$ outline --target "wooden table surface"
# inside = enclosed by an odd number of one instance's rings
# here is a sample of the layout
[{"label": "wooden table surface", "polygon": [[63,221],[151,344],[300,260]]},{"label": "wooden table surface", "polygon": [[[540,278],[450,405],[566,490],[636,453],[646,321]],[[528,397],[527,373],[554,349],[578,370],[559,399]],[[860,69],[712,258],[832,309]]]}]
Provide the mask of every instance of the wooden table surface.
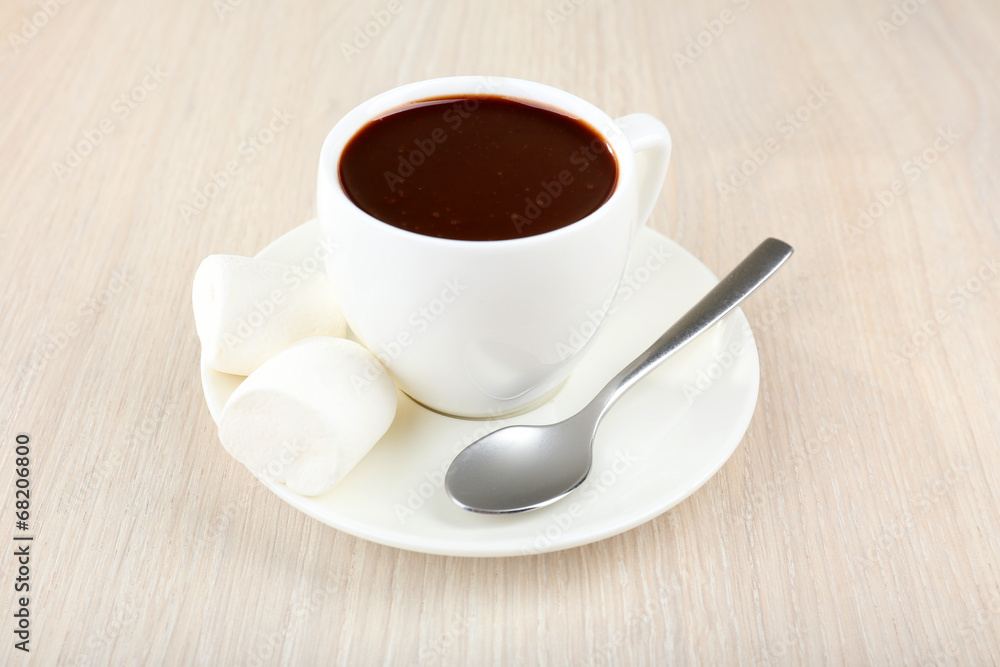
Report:
[{"label": "wooden table surface", "polygon": [[[30,548],[30,654],[38,665],[414,664],[994,664],[1000,661],[1000,355],[1000,85],[1000,5],[992,0],[776,0],[491,2],[191,0],[11,0],[0,5],[0,260],[4,532],[34,535]],[[716,476],[678,507],[630,532],[566,552],[498,559],[464,559],[407,552],[357,539],[304,516],[263,487],[221,448],[201,390],[189,288],[196,265],[209,253],[251,254],[315,214],[315,171],[321,140],[344,112],[379,92],[410,81],[464,73],[517,76],[557,86],[590,100],[613,115],[646,110],[672,128],[674,157],[651,223],[721,273],[767,235],[795,245],[794,260],[744,309],[757,335],[762,375],[757,410],[738,450]],[[13,539],[3,558],[2,663],[27,664],[14,642],[17,563]],[[30,436],[30,529],[15,529],[16,437]],[[239,169],[227,179],[217,175],[233,160]]]}]

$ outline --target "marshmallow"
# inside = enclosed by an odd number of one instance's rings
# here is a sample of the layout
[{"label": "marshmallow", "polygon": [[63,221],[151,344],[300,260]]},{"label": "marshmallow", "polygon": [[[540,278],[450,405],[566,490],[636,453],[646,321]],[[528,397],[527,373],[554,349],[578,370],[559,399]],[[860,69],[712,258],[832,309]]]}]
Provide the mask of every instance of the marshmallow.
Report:
[{"label": "marshmallow", "polygon": [[249,375],[235,390],[223,408],[218,434],[226,450],[258,476],[285,483],[291,490],[304,495],[320,495],[341,480],[379,440],[393,421],[397,405],[396,388],[388,373],[373,354],[360,345],[349,340],[329,337],[312,337],[298,342],[274,356]]},{"label": "marshmallow", "polygon": [[291,344],[306,337],[320,335],[342,337],[346,335],[346,323],[327,276],[321,271],[305,275],[282,263],[233,255],[211,255],[202,262],[194,276],[193,301],[196,329],[201,341],[203,362],[214,370],[237,375],[248,375],[267,360]]}]

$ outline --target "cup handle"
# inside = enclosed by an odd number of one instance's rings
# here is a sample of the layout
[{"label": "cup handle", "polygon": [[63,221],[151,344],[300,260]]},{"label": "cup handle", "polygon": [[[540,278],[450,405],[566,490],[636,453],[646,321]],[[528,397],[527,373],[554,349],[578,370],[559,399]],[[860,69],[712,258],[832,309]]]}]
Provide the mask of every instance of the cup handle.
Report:
[{"label": "cup handle", "polygon": [[669,131],[661,121],[652,115],[641,113],[634,113],[619,118],[615,121],[627,138],[636,156],[639,201],[638,214],[632,233],[634,238],[651,213],[663,184],[670,158],[672,145]]}]

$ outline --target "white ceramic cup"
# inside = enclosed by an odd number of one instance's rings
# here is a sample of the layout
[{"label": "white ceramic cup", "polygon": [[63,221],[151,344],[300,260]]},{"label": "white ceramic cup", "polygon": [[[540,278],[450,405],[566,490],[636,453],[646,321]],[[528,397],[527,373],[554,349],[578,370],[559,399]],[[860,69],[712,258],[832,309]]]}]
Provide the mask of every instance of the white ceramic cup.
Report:
[{"label": "white ceramic cup", "polygon": [[[420,403],[443,413],[466,417],[494,417],[523,411],[547,398],[567,377],[603,319],[619,286],[633,239],[649,215],[664,179],[671,151],[670,133],[658,119],[646,114],[632,114],[614,120],[593,105],[569,93],[542,84],[510,78],[465,76],[429,80],[394,88],[356,107],[340,120],[326,138],[320,154],[318,181],[318,215],[328,249],[327,270],[353,333],[386,365],[400,388]],[[600,208],[575,223],[543,234],[499,241],[467,241],[424,236],[384,223],[359,209],[345,194],[338,175],[340,157],[347,142],[372,119],[416,101],[451,96],[458,98],[472,94],[501,96],[539,103],[585,121],[610,144],[618,165],[617,183],[612,194]]]}]

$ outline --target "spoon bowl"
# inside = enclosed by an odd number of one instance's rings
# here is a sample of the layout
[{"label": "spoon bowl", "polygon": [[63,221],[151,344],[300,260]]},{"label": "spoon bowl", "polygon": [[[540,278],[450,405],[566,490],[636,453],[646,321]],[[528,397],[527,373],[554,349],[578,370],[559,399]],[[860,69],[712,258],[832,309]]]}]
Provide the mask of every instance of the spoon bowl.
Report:
[{"label": "spoon bowl", "polygon": [[520,425],[504,427],[487,435],[460,452],[449,468],[446,479],[448,493],[457,504],[467,510],[484,513],[512,513],[530,510],[553,503],[572,491],[586,479],[592,465],[592,444],[597,424],[592,415],[582,411],[557,424],[532,426]]}]

